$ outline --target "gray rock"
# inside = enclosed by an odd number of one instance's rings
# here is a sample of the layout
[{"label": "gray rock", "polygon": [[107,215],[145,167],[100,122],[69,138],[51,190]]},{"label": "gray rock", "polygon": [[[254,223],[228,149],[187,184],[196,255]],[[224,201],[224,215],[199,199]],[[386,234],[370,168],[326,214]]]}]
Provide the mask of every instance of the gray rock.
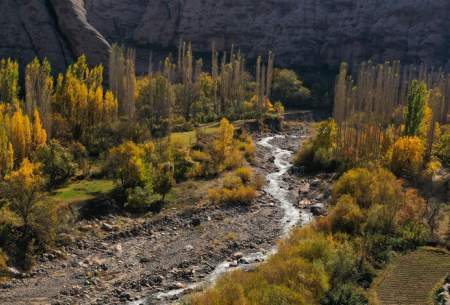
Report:
[{"label": "gray rock", "polygon": [[239,259],[243,257],[243,253],[241,252],[236,252],[231,256],[235,259]]},{"label": "gray rock", "polygon": [[105,231],[109,232],[113,231],[113,226],[107,223],[102,223],[101,228]]},{"label": "gray rock", "polygon": [[20,278],[24,276],[24,274],[17,269],[13,267],[7,267],[6,269],[9,274],[10,275],[14,277]]},{"label": "gray rock", "polygon": [[299,190],[299,194],[301,194],[308,193],[310,190],[310,184],[308,183],[304,183],[300,185]]},{"label": "gray rock", "polygon": [[180,282],[175,283],[173,286],[175,289],[183,289],[187,286],[186,285]]},{"label": "gray rock", "polygon": [[141,263],[148,263],[152,261],[153,260],[149,257],[146,256],[142,257],[139,259],[140,264]]},{"label": "gray rock", "polygon": [[229,263],[229,267],[232,268],[238,267],[238,262],[236,261],[231,262]]},{"label": "gray rock", "polygon": [[155,0],[137,1],[127,0],[1,0],[0,5],[0,57],[14,57],[23,63],[31,61],[36,56],[49,58],[56,70],[61,70],[77,56],[86,54],[91,63],[106,62],[111,42],[126,42],[138,49],[138,70],[143,71],[147,70],[148,46],[163,47],[175,47],[180,38],[191,42],[197,51],[209,51],[213,40],[219,50],[229,50],[232,43],[251,56],[264,53],[271,48],[277,55],[277,64],[286,66],[301,65],[315,66],[325,64],[336,66],[342,61],[353,62],[369,59],[380,61],[387,59],[399,59],[404,61],[423,62],[433,66],[450,65],[450,57],[448,51],[448,38],[450,2],[446,0],[350,0],[340,1],[326,0],[313,2],[309,0],[243,0],[239,1],[217,0],[167,1]]},{"label": "gray rock", "polygon": [[327,215],[327,211],[323,206],[319,205],[314,205],[310,207],[310,209],[311,213],[315,216],[323,216]]}]

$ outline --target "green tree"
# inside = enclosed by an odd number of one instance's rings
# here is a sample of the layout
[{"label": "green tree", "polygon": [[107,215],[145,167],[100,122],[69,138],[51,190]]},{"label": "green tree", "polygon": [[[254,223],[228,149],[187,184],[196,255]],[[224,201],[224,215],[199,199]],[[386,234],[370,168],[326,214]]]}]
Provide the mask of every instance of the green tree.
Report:
[{"label": "green tree", "polygon": [[293,107],[301,105],[305,100],[309,98],[311,94],[309,89],[304,86],[302,80],[300,80],[297,74],[293,70],[285,69],[275,69],[272,89],[271,96],[271,100],[276,101],[281,101],[287,106]]},{"label": "green tree", "polygon": [[428,95],[428,91],[425,83],[415,80],[413,80],[410,85],[408,96],[408,102],[407,109],[405,115],[405,129],[404,134],[408,136],[414,136],[418,135],[425,116],[425,109],[427,101]]},{"label": "green tree", "polygon": [[170,163],[166,163],[159,169],[158,173],[155,178],[154,185],[154,190],[157,194],[161,195],[163,203],[165,201],[165,197],[170,191],[175,183],[175,181],[173,177],[173,167]]},{"label": "green tree", "polygon": [[174,98],[174,91],[172,86],[168,79],[162,75],[158,75],[151,78],[147,81],[143,83],[138,95],[138,112],[140,120],[146,124],[154,136],[161,137],[167,135],[170,131],[170,120]]},{"label": "green tree", "polygon": [[72,154],[65,148],[56,140],[52,140],[49,144],[43,147],[38,151],[36,153],[36,160],[44,165],[43,166],[42,169],[44,173],[48,178],[47,184],[50,188],[63,183],[67,181],[71,177],[75,174],[76,164],[74,163]]},{"label": "green tree", "polygon": [[0,102],[9,103],[14,103],[18,101],[19,87],[19,66],[17,62],[10,59],[2,59],[0,62]]}]

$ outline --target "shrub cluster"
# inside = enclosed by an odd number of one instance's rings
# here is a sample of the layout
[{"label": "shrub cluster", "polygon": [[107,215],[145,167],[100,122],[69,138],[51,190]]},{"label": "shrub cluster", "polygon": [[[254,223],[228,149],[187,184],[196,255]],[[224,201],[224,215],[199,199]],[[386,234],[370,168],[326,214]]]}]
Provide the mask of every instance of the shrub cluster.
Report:
[{"label": "shrub cluster", "polygon": [[192,167],[189,173],[189,177],[202,178],[214,177],[227,170],[235,169],[243,165],[245,158],[249,161],[253,159],[255,152],[255,147],[252,138],[244,132],[240,136],[236,136],[235,128],[228,120],[223,119],[220,124],[219,129],[216,134],[207,135],[197,131],[197,143],[190,155],[193,162]]},{"label": "shrub cluster", "polygon": [[232,173],[225,176],[223,180],[223,184],[222,188],[216,188],[208,190],[208,196],[211,202],[218,204],[250,204],[257,194],[257,187],[260,187],[258,180],[251,169],[247,167],[242,167],[237,169]]},{"label": "shrub cluster", "polygon": [[[289,238],[280,243],[278,252],[252,272],[237,271],[225,276],[212,288],[203,293],[193,295],[191,301],[191,305],[226,304],[281,304],[336,305],[341,304],[364,305],[368,304],[367,290],[376,274],[375,268],[379,268],[389,261],[392,251],[406,251],[422,245],[429,236],[430,230],[426,221],[427,206],[425,200],[419,196],[415,190],[403,188],[399,180],[387,169],[373,166],[369,168],[357,168],[346,172],[333,186],[333,198],[335,205],[327,216],[318,219],[310,226],[293,231]],[[224,187],[231,187],[242,182],[236,173],[224,181]]]}]

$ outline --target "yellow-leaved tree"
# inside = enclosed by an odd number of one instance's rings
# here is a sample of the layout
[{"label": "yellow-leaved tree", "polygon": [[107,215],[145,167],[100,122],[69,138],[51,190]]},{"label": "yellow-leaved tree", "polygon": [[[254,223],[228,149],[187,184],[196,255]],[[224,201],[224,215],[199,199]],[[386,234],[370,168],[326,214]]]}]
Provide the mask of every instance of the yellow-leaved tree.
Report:
[{"label": "yellow-leaved tree", "polygon": [[47,134],[41,123],[41,121],[39,113],[36,109],[34,112],[33,125],[33,131],[32,129],[33,137],[32,135],[33,147],[32,145],[33,150],[40,148],[46,143],[47,139]]},{"label": "yellow-leaved tree", "polygon": [[30,153],[32,148],[33,139],[32,138],[32,126],[28,116],[24,115],[21,109],[17,109],[10,117],[7,124],[8,124],[9,138],[11,142],[14,149],[15,159],[20,161],[27,157]]},{"label": "yellow-leaved tree", "polygon": [[1,195],[8,200],[8,208],[19,216],[22,221],[24,226],[28,227],[31,221],[31,216],[34,212],[35,208],[44,185],[44,180],[40,173],[40,168],[39,164],[32,163],[28,159],[24,159],[19,168],[15,171],[13,171],[5,177],[5,186]]},{"label": "yellow-leaved tree", "polygon": [[41,168],[40,164],[30,162],[28,159],[24,159],[18,169],[13,171],[6,176],[0,187],[0,199],[4,200],[7,204],[2,208],[7,212],[11,213],[11,217],[17,218],[16,226],[20,227],[18,235],[13,235],[14,239],[8,249],[9,252],[16,253],[16,261],[25,269],[29,269],[33,263],[33,255],[37,249],[42,249],[53,242],[56,235],[57,223],[57,219],[56,206],[48,201],[42,200],[45,181],[41,173]]}]

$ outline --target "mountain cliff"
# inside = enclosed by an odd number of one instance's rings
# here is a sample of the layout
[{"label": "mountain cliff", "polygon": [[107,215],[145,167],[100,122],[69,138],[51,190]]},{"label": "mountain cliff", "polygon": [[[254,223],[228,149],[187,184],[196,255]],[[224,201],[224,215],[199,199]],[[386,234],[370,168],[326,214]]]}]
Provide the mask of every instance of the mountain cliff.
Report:
[{"label": "mountain cliff", "polygon": [[[111,42],[120,42],[136,48],[143,58],[150,49],[174,48],[180,39],[192,41],[195,50],[209,51],[213,40],[219,49],[229,49],[232,43],[251,56],[272,49],[277,53],[277,64],[287,66],[299,66],[336,65],[343,60],[351,62],[370,59],[377,61],[389,59],[400,59],[404,62],[425,62],[431,65],[450,66],[450,1],[445,0],[222,0],[1,0],[0,5],[0,57],[14,57],[26,63],[36,56],[49,58],[56,69],[62,69],[77,56],[84,53],[92,63],[106,62]],[[147,61],[141,58],[141,66]]]}]

